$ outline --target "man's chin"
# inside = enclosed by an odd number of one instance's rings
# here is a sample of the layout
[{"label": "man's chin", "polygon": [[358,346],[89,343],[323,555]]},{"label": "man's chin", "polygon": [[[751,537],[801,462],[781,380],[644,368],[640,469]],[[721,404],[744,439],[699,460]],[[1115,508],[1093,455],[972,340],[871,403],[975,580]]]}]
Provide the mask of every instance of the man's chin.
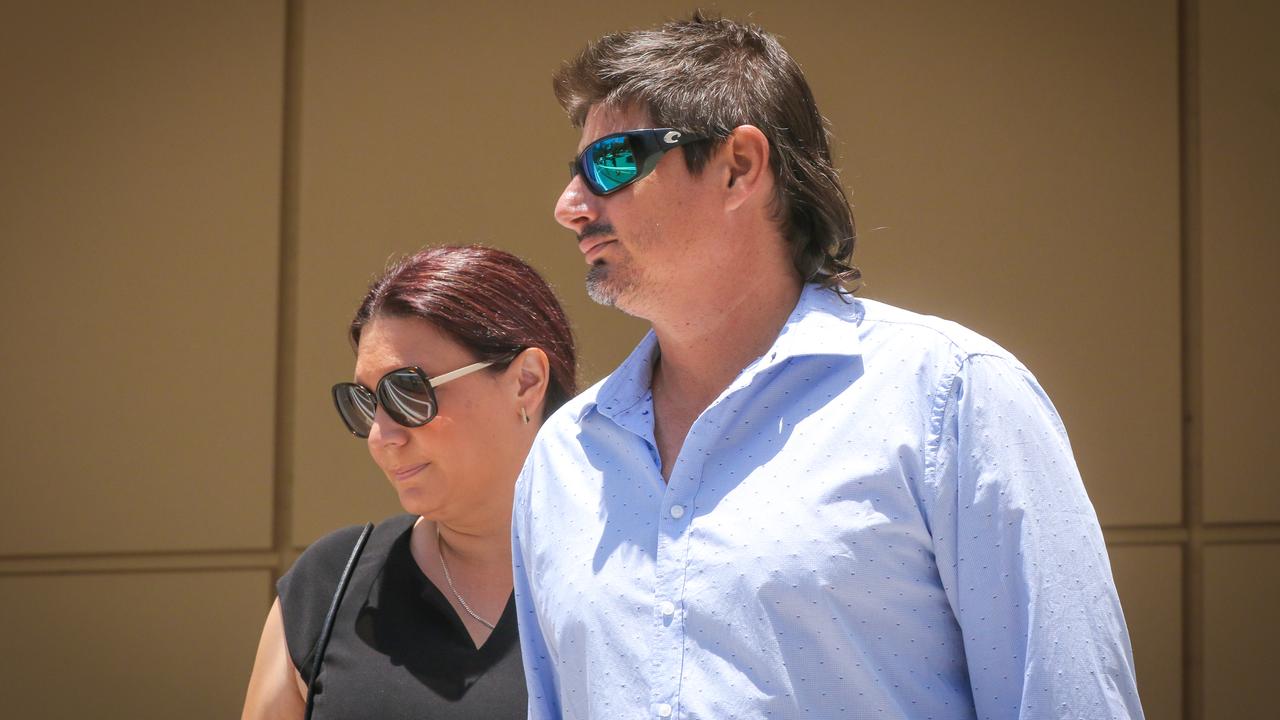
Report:
[{"label": "man's chin", "polygon": [[602,305],[615,308],[631,316],[646,319],[646,315],[640,312],[637,302],[642,294],[640,286],[625,268],[620,268],[615,264],[611,265],[600,261],[588,269],[586,277],[586,290],[589,297],[595,302]]},{"label": "man's chin", "polygon": [[605,306],[616,307],[620,291],[619,285],[610,278],[610,270],[604,263],[597,263],[588,269],[585,280],[587,294],[595,302]]}]

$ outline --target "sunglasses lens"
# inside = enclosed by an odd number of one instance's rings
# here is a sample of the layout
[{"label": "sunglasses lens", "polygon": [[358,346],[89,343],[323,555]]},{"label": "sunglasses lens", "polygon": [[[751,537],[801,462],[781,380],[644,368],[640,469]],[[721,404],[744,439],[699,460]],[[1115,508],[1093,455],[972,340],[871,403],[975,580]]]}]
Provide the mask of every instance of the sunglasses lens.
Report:
[{"label": "sunglasses lens", "polygon": [[379,386],[379,398],[388,414],[398,424],[408,427],[416,427],[426,424],[436,416],[436,405],[434,395],[424,376],[411,369],[404,369],[392,373],[384,377]]},{"label": "sunglasses lens", "polygon": [[602,192],[610,192],[635,180],[637,176],[638,168],[637,159],[630,142],[626,137],[614,137],[600,140],[592,144],[585,154],[584,170],[590,183]]},{"label": "sunglasses lens", "polygon": [[344,383],[333,386],[333,397],[341,418],[352,433],[360,437],[368,437],[376,409],[376,405],[374,397],[364,389],[356,385],[348,383]]}]

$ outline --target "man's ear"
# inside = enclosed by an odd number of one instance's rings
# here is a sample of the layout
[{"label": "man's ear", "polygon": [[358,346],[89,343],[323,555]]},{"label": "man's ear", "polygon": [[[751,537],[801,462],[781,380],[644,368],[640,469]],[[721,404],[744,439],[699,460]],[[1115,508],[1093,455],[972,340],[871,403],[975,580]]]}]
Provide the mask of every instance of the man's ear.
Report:
[{"label": "man's ear", "polygon": [[769,170],[770,143],[761,130],[752,125],[741,125],[733,130],[719,150],[726,168],[729,209],[736,209],[754,199],[764,198],[768,200],[769,195],[762,195],[760,191],[772,188],[772,176]]},{"label": "man's ear", "polygon": [[514,392],[514,399],[517,404],[517,415],[522,409],[528,416],[540,418],[550,376],[548,356],[541,348],[531,347],[520,352],[511,363],[505,373],[510,379]]}]

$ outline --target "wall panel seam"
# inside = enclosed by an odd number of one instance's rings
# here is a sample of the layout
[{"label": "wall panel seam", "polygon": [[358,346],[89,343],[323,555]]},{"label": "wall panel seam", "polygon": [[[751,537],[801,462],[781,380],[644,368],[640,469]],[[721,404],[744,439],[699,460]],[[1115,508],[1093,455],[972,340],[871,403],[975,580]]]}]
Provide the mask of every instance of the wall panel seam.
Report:
[{"label": "wall panel seam", "polygon": [[1203,296],[1201,270],[1200,163],[1199,0],[1181,0],[1178,4],[1179,142],[1180,309],[1182,330],[1181,344],[1183,513],[1188,535],[1187,550],[1184,554],[1182,635],[1184,648],[1183,691],[1184,716],[1189,720],[1204,720],[1205,702],[1203,681],[1204,555],[1202,436],[1203,415],[1202,310]]},{"label": "wall panel seam", "polygon": [[73,558],[62,561],[0,562],[0,578],[58,575],[143,574],[166,573],[197,573],[254,570],[274,571],[277,566],[275,553],[260,552],[238,556],[227,556],[208,558]]},{"label": "wall panel seam", "polygon": [[285,0],[283,4],[284,20],[284,48],[283,52],[280,197],[275,420],[275,463],[273,481],[273,548],[276,558],[267,602],[274,597],[275,582],[286,568],[286,560],[290,557],[293,522],[295,402],[296,363],[297,355],[299,207],[302,45],[301,0]]}]

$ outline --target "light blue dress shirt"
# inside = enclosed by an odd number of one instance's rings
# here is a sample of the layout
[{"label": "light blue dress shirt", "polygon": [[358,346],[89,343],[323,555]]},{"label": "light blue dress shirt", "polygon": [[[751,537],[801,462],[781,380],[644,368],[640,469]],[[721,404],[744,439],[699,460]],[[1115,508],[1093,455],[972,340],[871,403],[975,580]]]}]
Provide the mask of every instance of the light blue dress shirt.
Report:
[{"label": "light blue dress shirt", "polygon": [[934,718],[1141,718],[1130,645],[1097,518],[1086,495],[1060,418],[1029,371],[1001,347],[955,324],[808,286],[772,348],[742,372],[692,425],[666,484],[654,440],[650,376],[658,345],[651,333],[613,374],[557,412],[542,429],[518,481],[513,520],[516,598],[532,718]]}]

